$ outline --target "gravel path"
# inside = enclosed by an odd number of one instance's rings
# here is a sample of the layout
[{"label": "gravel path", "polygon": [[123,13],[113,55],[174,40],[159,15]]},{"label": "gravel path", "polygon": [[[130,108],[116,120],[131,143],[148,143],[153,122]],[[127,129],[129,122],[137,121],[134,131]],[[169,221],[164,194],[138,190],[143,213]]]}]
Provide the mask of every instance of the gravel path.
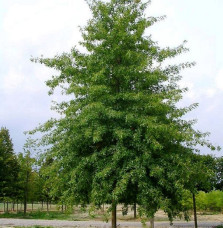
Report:
[{"label": "gravel path", "polygon": [[[74,221],[54,220],[47,220],[17,219],[0,219],[0,227],[4,227],[23,226],[32,226],[37,225],[42,226],[63,227],[93,227],[108,228],[112,226],[110,225],[112,224],[98,221]],[[141,223],[139,222],[118,222],[118,227],[127,227],[131,228],[138,227],[143,227]],[[207,227],[211,228],[218,225],[223,225],[223,222],[202,222],[197,225],[200,227]],[[177,228],[184,227],[194,227],[194,226],[193,222],[175,222],[173,226],[174,227],[179,227]],[[154,227],[161,228],[166,228],[170,227],[169,223],[167,222],[156,222]]]}]

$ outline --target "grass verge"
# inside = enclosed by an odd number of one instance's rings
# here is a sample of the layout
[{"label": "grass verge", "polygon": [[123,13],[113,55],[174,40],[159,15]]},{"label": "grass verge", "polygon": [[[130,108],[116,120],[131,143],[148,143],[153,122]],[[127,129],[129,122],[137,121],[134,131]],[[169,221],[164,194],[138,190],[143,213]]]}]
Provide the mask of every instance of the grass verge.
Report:
[{"label": "grass verge", "polygon": [[55,219],[60,220],[72,220],[72,218],[71,214],[58,212],[54,212],[52,211],[48,212],[40,211],[37,211],[33,212],[28,212],[25,216],[22,212],[16,213],[8,213],[0,214],[0,218],[13,218],[30,219],[36,219],[53,220]]}]

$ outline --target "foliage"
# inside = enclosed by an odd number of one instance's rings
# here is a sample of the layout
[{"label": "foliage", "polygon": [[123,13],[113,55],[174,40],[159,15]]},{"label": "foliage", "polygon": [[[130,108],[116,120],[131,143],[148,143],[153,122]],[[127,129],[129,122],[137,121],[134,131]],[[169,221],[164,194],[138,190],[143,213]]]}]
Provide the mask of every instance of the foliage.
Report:
[{"label": "foliage", "polygon": [[36,184],[35,177],[36,179],[36,174],[37,173],[33,172],[33,167],[35,162],[35,158],[31,157],[31,149],[33,145],[33,141],[29,138],[28,138],[24,146],[24,154],[19,152],[18,157],[18,161],[20,169],[19,172],[18,178],[20,193],[20,199],[22,199],[24,203],[24,215],[26,212],[27,202],[35,200]]},{"label": "foliage", "polygon": [[14,153],[12,141],[10,137],[9,130],[5,128],[2,127],[0,130],[0,198],[8,199],[13,198],[16,196],[16,188],[18,172],[18,165],[16,157]]},{"label": "foliage", "polygon": [[164,61],[176,56],[188,50],[182,44],[175,48],[161,48],[150,37],[145,36],[145,32],[152,24],[164,18],[145,17],[145,13],[148,3],[130,0],[113,0],[105,2],[96,0],[87,1],[92,12],[93,17],[82,30],[83,41],[79,43],[87,50],[83,54],[74,47],[70,53],[64,53],[53,58],[38,58],[32,60],[58,70],[59,74],[46,82],[51,94],[57,86],[71,99],[54,105],[54,109],[62,116],[58,119],[51,119],[32,132],[40,131],[45,134],[42,139],[42,144],[49,147],[46,158],[51,160],[51,174],[56,172],[52,180],[58,180],[62,186],[63,192],[58,191],[55,184],[51,185],[54,192],[63,197],[69,202],[84,205],[90,202],[98,206],[104,203],[124,203],[129,204],[138,203],[140,216],[152,217],[162,204],[171,219],[183,209],[179,203],[188,175],[187,166],[189,166],[192,154],[197,144],[205,145],[215,150],[211,144],[205,141],[205,136],[207,135],[193,129],[194,121],[182,120],[184,115],[195,108],[197,104],[181,108],[177,105],[186,89],[179,88],[180,73],[181,69],[193,66],[193,63],[185,63],[177,65],[165,65]]},{"label": "foliage", "polygon": [[217,179],[216,188],[220,190],[223,190],[223,156],[218,158],[217,157],[216,166],[216,174],[217,172],[216,179]]},{"label": "foliage", "polygon": [[197,194],[197,191],[209,191],[213,190],[216,184],[216,160],[213,156],[209,155],[192,154],[194,155],[191,158],[191,163],[189,167],[188,168],[189,172],[188,173],[189,175],[188,182],[186,185],[187,189],[189,189],[191,193]]},{"label": "foliage", "polygon": [[[199,191],[197,194],[196,198],[197,206],[197,210],[201,212],[203,211],[210,212],[219,212],[223,211],[223,192],[218,190],[214,190],[207,193],[206,193],[203,191]],[[187,210],[191,210],[193,209],[193,205],[191,193],[189,191],[185,191],[182,201],[182,205],[183,203],[184,207],[187,207]]]}]

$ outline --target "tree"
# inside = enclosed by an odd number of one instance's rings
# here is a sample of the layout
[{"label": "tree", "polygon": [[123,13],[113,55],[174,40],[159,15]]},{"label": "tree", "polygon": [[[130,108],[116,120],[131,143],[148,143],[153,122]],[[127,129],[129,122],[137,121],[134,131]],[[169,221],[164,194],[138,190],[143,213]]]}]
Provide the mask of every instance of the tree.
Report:
[{"label": "tree", "polygon": [[10,137],[9,130],[6,128],[1,127],[0,132],[0,198],[7,199],[13,199],[16,195],[16,188],[18,172],[18,165],[16,157],[14,153],[12,141]]},{"label": "tree", "polygon": [[24,146],[24,153],[19,153],[18,158],[19,163],[20,167],[19,178],[19,183],[21,194],[21,198],[23,199],[24,207],[24,215],[26,214],[27,210],[27,201],[28,203],[30,192],[31,186],[34,187],[31,183],[32,178],[33,174],[33,166],[35,162],[35,158],[32,158],[31,155],[31,149],[33,145],[33,140],[29,138],[28,138]]},{"label": "tree", "polygon": [[[32,132],[40,131],[45,133],[42,139],[43,144],[51,146],[48,153],[58,165],[58,171],[63,171],[67,181],[66,199],[77,204],[83,204],[92,203],[99,206],[105,203],[111,203],[112,217],[112,227],[116,227],[116,204],[121,203],[137,203],[140,216],[145,215],[152,218],[162,203],[171,220],[181,210],[179,202],[184,186],[187,169],[186,164],[190,163],[190,157],[196,145],[200,144],[213,147],[204,140],[206,135],[193,129],[194,121],[183,120],[182,116],[195,108],[198,104],[193,104],[188,107],[178,108],[177,103],[181,98],[186,89],[181,89],[178,84],[181,69],[193,66],[193,63],[187,63],[165,66],[163,62],[188,50],[182,44],[175,48],[161,48],[149,37],[145,35],[146,29],[163,18],[146,17],[144,12],[149,4],[141,1],[127,0],[115,0],[107,1],[91,0],[87,1],[91,10],[93,17],[82,30],[83,41],[79,43],[85,48],[87,52],[82,53],[75,48],[69,53],[64,53],[53,58],[38,58],[32,60],[59,71],[59,75],[47,81],[51,95],[57,87],[62,88],[62,93],[72,97],[69,101],[55,104],[54,109],[61,113],[61,118],[50,120]],[[134,188],[134,194],[131,193]]]},{"label": "tree", "polygon": [[204,155],[194,154],[191,159],[191,163],[189,167],[188,165],[189,171],[189,175],[188,182],[186,186],[190,191],[192,195],[193,201],[194,216],[195,228],[197,228],[198,227],[197,222],[196,201],[196,195],[199,191],[203,191],[207,192],[213,190],[216,184],[216,162],[215,158],[210,155]]},{"label": "tree", "polygon": [[218,158],[217,157],[216,166],[216,180],[217,178],[216,184],[216,188],[222,191],[223,189],[223,156]]}]

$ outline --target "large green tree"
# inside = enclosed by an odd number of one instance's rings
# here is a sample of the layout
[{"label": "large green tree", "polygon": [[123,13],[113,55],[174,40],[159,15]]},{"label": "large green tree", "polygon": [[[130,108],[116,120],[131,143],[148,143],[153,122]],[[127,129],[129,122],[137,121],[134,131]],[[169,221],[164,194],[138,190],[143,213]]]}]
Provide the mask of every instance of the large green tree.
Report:
[{"label": "large green tree", "polygon": [[16,195],[17,191],[17,185],[18,167],[19,169],[17,159],[14,153],[12,141],[10,137],[9,130],[6,128],[2,127],[0,130],[0,198],[10,199],[14,199]]},{"label": "large green tree", "polygon": [[152,217],[162,203],[171,220],[181,209],[178,203],[183,189],[187,170],[186,166],[197,143],[211,147],[203,138],[207,135],[193,129],[194,121],[188,121],[181,119],[185,114],[195,108],[196,104],[186,107],[180,108],[177,104],[186,90],[179,87],[180,73],[181,69],[191,67],[194,63],[184,63],[177,65],[167,65],[163,62],[188,50],[182,44],[175,48],[161,48],[152,40],[151,36],[146,36],[145,32],[152,25],[163,18],[146,17],[145,12],[149,2],[130,0],[113,0],[107,1],[91,0],[87,1],[92,13],[92,18],[82,30],[83,41],[79,43],[84,47],[85,51],[81,52],[74,48],[68,53],[64,53],[53,58],[38,58],[32,60],[41,63],[51,68],[58,70],[59,74],[46,82],[50,89],[50,94],[58,87],[62,89],[62,93],[67,95],[70,100],[55,104],[54,109],[61,114],[61,118],[50,120],[37,129],[45,134],[42,139],[43,143],[51,146],[48,153],[57,163],[59,176],[62,172],[66,182],[65,198],[78,204],[92,203],[99,206],[104,203],[111,203],[113,215],[112,226],[116,228],[116,204],[121,203],[138,203],[140,216]]}]

